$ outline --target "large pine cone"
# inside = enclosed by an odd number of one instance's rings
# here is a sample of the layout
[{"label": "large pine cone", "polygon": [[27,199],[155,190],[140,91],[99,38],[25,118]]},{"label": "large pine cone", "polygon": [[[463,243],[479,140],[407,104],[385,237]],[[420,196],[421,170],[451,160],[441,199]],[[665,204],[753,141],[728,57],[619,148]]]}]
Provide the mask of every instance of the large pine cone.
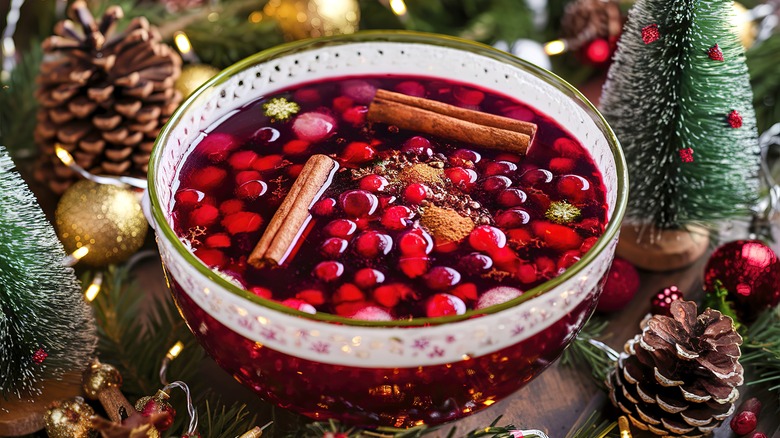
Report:
[{"label": "large pine cone", "polygon": [[620,35],[623,25],[623,17],[617,0],[576,0],[571,2],[566,6],[561,22],[562,37],[566,40],[570,50],[576,50],[587,43],[599,38],[610,39]]},{"label": "large pine cone", "polygon": [[688,301],[677,301],[671,304],[671,317],[656,315],[651,318],[642,332],[627,342],[616,367],[607,378],[612,403],[626,414],[635,427],[664,436],[699,437],[707,435],[734,411],[734,403],[739,396],[737,387],[743,383],[743,369],[739,361],[742,338],[734,329],[732,319],[715,310],[708,309],[698,316],[696,304]]},{"label": "large pine cone", "polygon": [[182,98],[173,86],[181,71],[181,57],[161,41],[161,37],[145,18],[135,18],[122,33],[114,33],[118,21],[124,14],[119,6],[111,6],[97,23],[83,1],[78,0],[69,7],[69,19],[55,25],[54,35],[44,41],[43,48],[46,55],[38,77],[39,88],[35,96],[40,104],[35,136],[43,155],[38,175],[56,192],[61,193],[75,180],[75,174],[54,155],[54,144],[59,144],[73,155],[77,164],[95,174],[145,176],[153,141]]}]

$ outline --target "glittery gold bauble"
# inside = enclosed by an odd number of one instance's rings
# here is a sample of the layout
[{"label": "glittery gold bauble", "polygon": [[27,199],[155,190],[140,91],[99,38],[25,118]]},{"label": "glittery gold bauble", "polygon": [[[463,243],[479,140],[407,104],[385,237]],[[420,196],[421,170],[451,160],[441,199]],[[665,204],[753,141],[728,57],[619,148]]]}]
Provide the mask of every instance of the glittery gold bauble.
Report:
[{"label": "glittery gold bauble", "polygon": [[83,386],[83,390],[86,397],[90,399],[97,399],[100,392],[111,386],[121,386],[122,382],[122,376],[116,368],[108,364],[102,363],[95,360],[84,373],[82,378]]},{"label": "glittery gold bauble", "polygon": [[67,252],[71,253],[82,246],[88,246],[89,252],[81,261],[94,266],[100,266],[124,261],[140,249],[147,233],[148,224],[142,212],[140,204],[135,194],[129,190],[110,185],[103,185],[83,180],[72,185],[62,196],[55,212],[55,226],[57,233]]},{"label": "glittery gold bauble", "polygon": [[181,94],[185,98],[188,96],[204,83],[220,72],[220,70],[212,66],[205,64],[191,64],[184,67],[178,79],[174,82],[174,86]]},{"label": "glittery gold bauble", "polygon": [[733,4],[734,15],[732,15],[732,23],[735,28],[741,43],[746,50],[750,48],[754,43],[757,31],[756,25],[749,17],[748,10],[741,4],[735,1]]},{"label": "glittery gold bauble", "polygon": [[93,431],[91,417],[95,415],[94,411],[80,396],[75,398],[61,402],[47,410],[44,415],[45,430],[50,438],[84,438],[95,437],[96,433]]},{"label": "glittery gold bauble", "polygon": [[358,29],[359,17],[359,7],[358,0],[270,0],[263,9],[265,15],[276,20],[287,40],[296,40],[306,38],[355,33]]}]

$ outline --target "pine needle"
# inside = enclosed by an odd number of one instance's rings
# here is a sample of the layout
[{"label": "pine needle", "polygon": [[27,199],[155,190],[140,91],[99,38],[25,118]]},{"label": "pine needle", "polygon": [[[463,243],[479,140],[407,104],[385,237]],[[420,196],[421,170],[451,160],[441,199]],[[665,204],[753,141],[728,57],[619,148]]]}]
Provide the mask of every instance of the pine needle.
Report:
[{"label": "pine needle", "polygon": [[617,437],[620,436],[615,429],[617,426],[617,422],[604,418],[604,414],[600,411],[594,411],[587,419],[584,424],[575,430],[570,431],[566,436],[566,438],[594,438]]},{"label": "pine needle", "polygon": [[604,330],[608,324],[608,321],[595,318],[591,318],[575,339],[564,352],[561,358],[561,365],[588,369],[596,383],[603,388],[606,377],[609,372],[615,365],[616,357],[611,354],[609,349],[595,339],[601,337]]},{"label": "pine needle", "polygon": [[747,382],[747,385],[759,385],[777,394],[780,399],[780,306],[773,309],[765,311],[748,329],[742,346],[743,354],[739,361],[743,366],[750,367],[757,377]]},{"label": "pine needle", "polygon": [[0,84],[0,144],[6,145],[11,156],[16,157],[29,157],[35,155],[37,149],[33,135],[37,121],[36,116],[38,105],[34,95],[37,86],[35,81],[43,55],[40,45],[33,40],[28,49],[21,51],[21,57],[19,63],[11,73],[7,82]]}]

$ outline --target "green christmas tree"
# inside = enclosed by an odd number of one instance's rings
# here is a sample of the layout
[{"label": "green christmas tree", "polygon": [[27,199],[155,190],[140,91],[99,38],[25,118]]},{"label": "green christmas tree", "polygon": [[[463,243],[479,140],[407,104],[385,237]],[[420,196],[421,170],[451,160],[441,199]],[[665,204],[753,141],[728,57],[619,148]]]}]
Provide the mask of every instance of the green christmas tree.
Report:
[{"label": "green christmas tree", "polygon": [[0,145],[0,396],[24,398],[35,396],[40,390],[40,380],[48,378],[56,378],[65,371],[85,369],[96,345],[94,321],[90,308],[83,299],[81,289],[72,269],[63,265],[65,253],[53,230],[33,196],[17,172],[12,171],[13,165],[4,148]]},{"label": "green christmas tree", "polygon": [[626,154],[630,178],[629,217],[631,221],[659,229],[675,229],[698,223],[708,224],[718,220],[746,215],[755,202],[758,188],[758,146],[753,98],[743,50],[730,21],[733,12],[731,0],[638,0],[630,11],[601,99],[602,112],[614,130]]}]

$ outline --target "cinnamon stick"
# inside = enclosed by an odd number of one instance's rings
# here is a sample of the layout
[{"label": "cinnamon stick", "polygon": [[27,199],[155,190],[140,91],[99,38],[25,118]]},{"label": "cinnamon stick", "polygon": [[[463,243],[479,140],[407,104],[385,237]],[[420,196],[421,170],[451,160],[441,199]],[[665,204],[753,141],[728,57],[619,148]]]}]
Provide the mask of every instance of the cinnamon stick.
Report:
[{"label": "cinnamon stick", "polygon": [[536,133],[537,125],[532,123],[459,107],[428,99],[411,96],[379,89],[369,107],[366,120],[394,125],[402,129],[406,129],[502,151],[525,154]]},{"label": "cinnamon stick", "polygon": [[326,155],[318,154],[310,157],[305,164],[298,177],[292,185],[287,195],[269,223],[266,229],[248,259],[248,263],[257,268],[281,265],[286,259],[294,246],[302,231],[311,219],[309,211],[310,207],[321,195],[330,184],[333,176],[338,168],[338,163]]}]

